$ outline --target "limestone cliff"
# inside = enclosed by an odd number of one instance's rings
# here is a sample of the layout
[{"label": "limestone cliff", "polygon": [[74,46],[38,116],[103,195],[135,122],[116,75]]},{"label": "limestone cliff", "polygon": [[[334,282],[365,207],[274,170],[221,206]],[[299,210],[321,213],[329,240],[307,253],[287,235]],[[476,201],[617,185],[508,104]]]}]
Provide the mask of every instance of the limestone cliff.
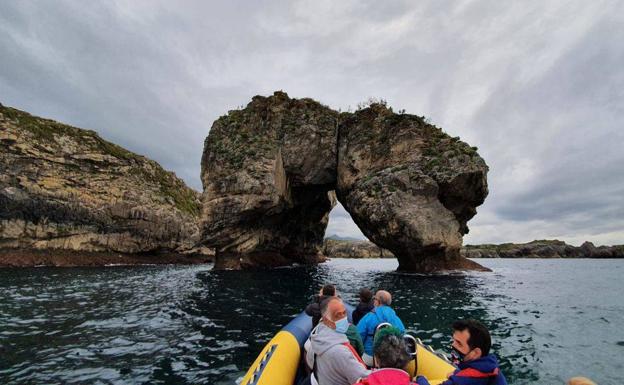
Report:
[{"label": "limestone cliff", "polygon": [[468,232],[466,222],[476,214],[476,207],[483,202],[488,193],[486,175],[488,168],[474,148],[446,134],[420,117],[406,114],[397,114],[382,104],[374,104],[347,117],[340,125],[338,148],[337,196],[361,230],[371,241],[391,251],[399,261],[399,270],[426,272],[462,268],[480,268],[476,264],[461,257],[462,235]]},{"label": "limestone cliff", "polygon": [[271,98],[256,96],[245,109],[232,111],[215,121],[205,142],[201,173],[204,189],[203,212],[203,238],[208,245],[216,248],[216,268],[237,268],[249,266],[278,266],[294,262],[311,263],[322,261],[321,247],[329,212],[336,202],[332,191],[336,178],[336,130],[339,114],[311,99],[292,100],[284,93],[277,93]]},{"label": "limestone cliff", "polygon": [[102,139],[94,132],[69,126],[0,105],[0,249],[43,250],[64,252],[72,251],[99,253],[179,253],[192,251],[199,236],[197,220],[200,209],[199,195],[171,173],[162,169],[156,162],[135,154]]},{"label": "limestone cliff", "polygon": [[329,212],[334,204],[334,193],[366,236],[380,247],[388,249],[399,259],[399,269],[425,272],[449,269],[481,269],[479,265],[460,256],[462,235],[468,232],[467,223],[487,195],[487,167],[474,148],[447,135],[418,116],[396,113],[379,102],[352,113],[339,113],[310,99],[292,99],[280,91],[269,97],[255,96],[245,109],[232,111],[215,122],[205,142],[202,163],[202,179],[204,187],[202,221],[202,238],[207,245],[216,248],[216,268],[236,268],[318,262],[323,259],[321,247]]}]

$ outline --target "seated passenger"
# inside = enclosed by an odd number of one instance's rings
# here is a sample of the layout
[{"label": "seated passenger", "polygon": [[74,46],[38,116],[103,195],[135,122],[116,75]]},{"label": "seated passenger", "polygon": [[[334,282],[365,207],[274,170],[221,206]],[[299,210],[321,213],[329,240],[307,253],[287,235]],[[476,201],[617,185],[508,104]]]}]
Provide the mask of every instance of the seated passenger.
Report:
[{"label": "seated passenger", "polygon": [[346,309],[341,299],[333,297],[321,302],[321,321],[311,334],[309,340],[309,349],[306,354],[306,364],[313,369],[313,374],[318,385],[348,385],[352,384],[362,377],[367,376],[370,372],[350,344],[345,334],[349,326]]},{"label": "seated passenger", "polygon": [[305,309],[306,314],[312,317],[312,327],[314,328],[318,324],[321,317],[320,304],[323,300],[336,295],[336,291],[335,286],[331,284],[327,284],[322,287],[318,295],[315,296],[313,302],[308,305]]},{"label": "seated passenger", "polygon": [[359,297],[360,301],[356,308],[352,314],[353,324],[357,325],[361,318],[368,313],[374,308],[373,301],[372,299],[373,295],[371,290],[367,288],[362,288],[359,292]]},{"label": "seated passenger", "polygon": [[472,319],[455,321],[452,325],[453,331],[452,354],[454,363],[458,366],[457,370],[449,375],[449,379],[442,384],[444,385],[507,385],[507,381],[498,366],[498,362],[494,354],[490,354],[491,340],[489,332],[485,326],[478,321]]},{"label": "seated passenger", "polygon": [[377,369],[372,371],[369,376],[359,381],[356,385],[430,385],[426,378],[421,376],[416,379],[416,382],[412,382],[408,373],[405,369],[411,358],[408,353],[406,345],[403,339],[401,331],[394,327],[386,327],[378,331],[374,338],[374,365]]},{"label": "seated passenger", "polygon": [[[354,325],[349,323],[348,328],[345,334],[350,344],[357,353],[360,358],[364,352],[364,347],[359,333],[357,329]],[[304,350],[305,352],[309,351],[310,347],[310,340],[308,339],[304,345]],[[324,299],[320,306],[322,307],[324,302],[329,300],[335,297],[329,297]],[[311,367],[306,367],[310,372],[312,369]]]},{"label": "seated passenger", "polygon": [[393,326],[399,329],[401,333],[405,332],[404,325],[393,309],[389,306],[392,300],[390,293],[384,290],[378,290],[373,299],[374,305],[374,309],[363,317],[357,325],[358,330],[363,341],[365,354],[361,357],[368,366],[373,366],[373,340],[377,326],[382,323],[389,323]]}]

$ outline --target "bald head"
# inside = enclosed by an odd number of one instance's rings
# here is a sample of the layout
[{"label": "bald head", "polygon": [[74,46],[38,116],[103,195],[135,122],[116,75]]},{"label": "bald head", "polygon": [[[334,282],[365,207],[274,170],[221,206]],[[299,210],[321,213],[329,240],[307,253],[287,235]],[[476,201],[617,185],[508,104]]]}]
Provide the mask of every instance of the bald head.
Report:
[{"label": "bald head", "polygon": [[334,322],[346,317],[346,309],[341,299],[337,297],[330,297],[321,303],[321,310],[322,320],[324,324],[333,329],[337,328]]},{"label": "bald head", "polygon": [[568,385],[596,385],[596,383],[588,378],[584,377],[574,377],[568,380]]},{"label": "bald head", "polygon": [[392,299],[391,295],[388,291],[382,290],[378,290],[375,294],[375,305],[377,306],[386,305],[390,306]]}]

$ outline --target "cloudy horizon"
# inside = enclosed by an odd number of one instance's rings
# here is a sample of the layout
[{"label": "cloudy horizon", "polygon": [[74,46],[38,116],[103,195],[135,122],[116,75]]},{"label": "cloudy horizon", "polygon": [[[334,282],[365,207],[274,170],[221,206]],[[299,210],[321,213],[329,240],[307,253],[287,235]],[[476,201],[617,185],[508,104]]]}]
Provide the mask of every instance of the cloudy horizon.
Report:
[{"label": "cloudy horizon", "polygon": [[[228,111],[248,103],[253,95],[269,95],[281,89],[294,98],[310,97],[335,109],[349,110],[370,97],[384,98],[394,109],[425,116],[451,136],[459,136],[478,150],[489,166],[489,196],[469,224],[470,230],[463,243],[527,242],[536,239],[560,239],[577,246],[586,240],[599,244],[624,244],[624,44],[624,3],[616,1],[530,1],[511,3],[494,1],[420,2],[324,1],[202,2],[132,1],[90,2],[88,6],[76,1],[4,1],[0,3],[0,103],[72,125],[97,131],[103,138],[155,160],[201,192],[199,173],[203,142],[214,120]],[[348,237],[364,237],[341,205],[332,211],[327,233]]]}]

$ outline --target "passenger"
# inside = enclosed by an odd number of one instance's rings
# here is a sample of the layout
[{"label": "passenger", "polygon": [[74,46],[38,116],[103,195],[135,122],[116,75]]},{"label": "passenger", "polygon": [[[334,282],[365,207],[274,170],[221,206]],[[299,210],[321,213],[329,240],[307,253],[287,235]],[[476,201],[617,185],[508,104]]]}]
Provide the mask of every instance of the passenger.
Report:
[{"label": "passenger", "polygon": [[590,379],[585,377],[574,377],[569,379],[567,384],[570,385],[596,385],[596,383]]},{"label": "passenger", "polygon": [[336,295],[336,291],[335,286],[331,284],[327,284],[322,287],[318,295],[315,296],[313,302],[308,305],[305,309],[306,314],[312,317],[312,327],[314,328],[318,324],[321,317],[320,307],[320,303],[325,299]]},{"label": "passenger", "polygon": [[357,325],[360,319],[374,308],[373,301],[372,299],[373,295],[371,290],[367,288],[362,288],[359,292],[359,297],[360,301],[356,308],[352,314],[353,324]]},{"label": "passenger", "polygon": [[[364,354],[364,347],[359,333],[357,329],[353,324],[349,323],[347,331],[345,333],[351,346],[354,348],[360,358]],[[304,350],[307,352],[310,346],[310,342],[308,339],[304,345]],[[326,297],[321,304],[321,308],[323,302],[335,297]],[[309,370],[313,370],[310,366]]]},{"label": "passenger", "polygon": [[348,328],[347,312],[341,299],[333,297],[321,303],[321,322],[312,332],[310,336],[310,347],[306,354],[306,364],[313,369],[313,375],[319,385],[351,385],[360,378],[367,376],[370,372],[350,344],[345,334]]},{"label": "passenger", "polygon": [[373,370],[368,377],[360,380],[356,385],[430,385],[426,378],[421,376],[417,377],[416,382],[411,382],[409,373],[405,370],[411,358],[407,352],[407,348],[402,336],[400,330],[394,327],[387,327],[380,330],[374,337],[374,365],[378,370]]},{"label": "passenger", "polygon": [[390,293],[384,290],[378,290],[373,299],[374,305],[374,309],[363,317],[357,325],[358,331],[363,341],[365,354],[361,357],[368,366],[373,366],[373,340],[377,326],[382,323],[386,322],[399,329],[401,333],[405,332],[404,325],[393,309],[389,306],[392,300]]},{"label": "passenger", "polygon": [[507,381],[498,366],[498,362],[494,354],[490,354],[491,340],[489,332],[485,326],[478,321],[472,319],[455,321],[452,325],[453,331],[452,354],[454,361],[458,368],[455,372],[451,373],[448,380],[443,383],[443,385],[507,385]]}]

